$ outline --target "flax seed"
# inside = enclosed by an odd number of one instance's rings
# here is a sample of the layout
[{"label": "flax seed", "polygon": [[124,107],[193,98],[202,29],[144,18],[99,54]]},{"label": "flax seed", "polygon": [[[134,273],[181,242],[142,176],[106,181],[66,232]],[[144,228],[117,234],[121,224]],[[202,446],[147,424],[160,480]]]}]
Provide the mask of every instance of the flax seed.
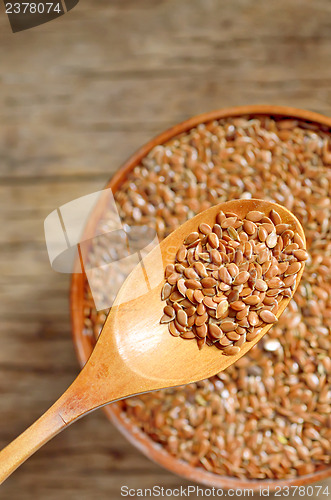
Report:
[{"label": "flax seed", "polygon": [[259,211],[251,211],[246,214],[246,219],[255,223],[261,221],[264,215],[265,214]]},{"label": "flax seed", "polygon": [[261,311],[260,311],[259,315],[263,322],[264,321],[266,323],[273,323],[277,321],[277,317],[270,311],[265,309]]},{"label": "flax seed", "polygon": [[208,235],[212,231],[211,227],[207,224],[205,223],[201,223],[199,226],[199,231],[203,234]]},{"label": "flax seed", "polygon": [[211,338],[214,339],[221,339],[224,335],[223,331],[215,324],[211,323],[209,323],[208,327],[208,331]]},{"label": "flax seed", "polygon": [[299,261],[303,261],[307,260],[309,256],[307,252],[305,250],[301,249],[297,250],[294,250],[293,253],[294,257],[298,259]]}]

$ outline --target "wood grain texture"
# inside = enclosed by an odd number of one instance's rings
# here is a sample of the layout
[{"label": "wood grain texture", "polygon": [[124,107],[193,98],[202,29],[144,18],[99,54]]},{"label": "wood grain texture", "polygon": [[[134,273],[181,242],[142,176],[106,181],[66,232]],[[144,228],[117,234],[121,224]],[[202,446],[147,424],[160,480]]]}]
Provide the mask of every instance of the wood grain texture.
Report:
[{"label": "wood grain texture", "polygon": [[[43,239],[43,220],[50,211],[65,202],[101,188],[108,178],[131,153],[152,136],[175,123],[200,112],[232,105],[262,103],[291,105],[331,115],[331,3],[325,0],[294,2],[267,2],[248,0],[225,2],[218,0],[84,0],[68,14],[49,24],[13,35],[1,3],[0,14],[0,215],[1,221],[0,256],[0,446],[5,445],[44,412],[70,383],[78,369],[70,336],[67,293],[70,277],[57,274],[50,269]],[[100,411],[77,423],[48,444],[17,471],[0,489],[3,500],[62,499],[119,499],[121,484],[146,488],[156,484],[170,487],[188,484],[149,461],[131,446],[109,423]]]}]

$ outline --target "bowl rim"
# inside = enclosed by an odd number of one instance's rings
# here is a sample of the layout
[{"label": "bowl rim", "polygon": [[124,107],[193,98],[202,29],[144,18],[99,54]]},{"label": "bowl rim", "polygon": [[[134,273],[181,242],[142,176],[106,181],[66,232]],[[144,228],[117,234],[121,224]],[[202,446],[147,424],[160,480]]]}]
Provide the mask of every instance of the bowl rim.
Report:
[{"label": "bowl rim", "polygon": [[[279,487],[310,484],[325,479],[331,475],[331,466],[327,466],[309,474],[290,479],[243,479],[215,474],[204,469],[195,467],[171,455],[158,443],[154,441],[121,412],[120,405],[115,402],[102,408],[104,412],[126,439],[150,459],[177,475],[189,480],[200,483],[208,487],[240,489],[247,488],[258,491],[260,487],[269,487],[270,492]],[[130,156],[128,160],[121,166],[107,183],[105,188],[111,188],[115,193],[124,181],[129,173],[156,145],[163,144],[176,136],[204,123],[216,120],[247,115],[291,118],[314,123],[331,129],[331,118],[315,112],[287,106],[265,105],[247,105],[220,109],[199,114],[173,126],[151,139]],[[70,294],[71,331],[76,354],[81,367],[85,365],[93,349],[91,345],[90,338],[83,333],[83,308],[85,275],[80,272],[80,261],[77,257],[71,279]],[[83,234],[91,234],[102,214],[106,200],[97,203],[91,213]]]}]

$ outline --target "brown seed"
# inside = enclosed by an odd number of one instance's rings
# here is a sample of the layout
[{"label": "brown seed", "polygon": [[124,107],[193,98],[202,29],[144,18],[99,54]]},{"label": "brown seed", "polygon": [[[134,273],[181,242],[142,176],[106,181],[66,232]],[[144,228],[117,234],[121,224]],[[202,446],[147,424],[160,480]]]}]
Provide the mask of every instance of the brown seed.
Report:
[{"label": "brown seed", "polygon": [[274,277],[269,280],[268,280],[267,284],[268,288],[272,289],[273,288],[280,288],[283,284],[280,278],[278,277]]},{"label": "brown seed", "polygon": [[251,258],[253,254],[253,248],[251,242],[246,242],[244,248],[244,255],[247,259],[251,259]]},{"label": "brown seed", "polygon": [[283,281],[286,288],[289,287],[290,287],[295,283],[296,279],[296,276],[297,275],[293,274],[292,275],[285,277]]},{"label": "brown seed", "polygon": [[259,322],[259,318],[256,312],[252,311],[248,313],[248,321],[251,326],[256,326]]},{"label": "brown seed", "polygon": [[281,235],[284,242],[286,238],[287,241],[290,241],[294,236],[294,232],[290,229],[285,230]]},{"label": "brown seed", "polygon": [[178,250],[176,256],[177,261],[179,262],[183,262],[185,259],[187,254],[187,250],[185,246],[186,245],[181,245]]},{"label": "brown seed", "polygon": [[213,299],[216,303],[220,303],[222,300],[226,300],[227,298],[223,292],[218,292],[217,295],[214,296]]},{"label": "brown seed", "polygon": [[212,298],[208,296],[205,296],[203,300],[204,305],[209,308],[211,309],[215,309],[216,310],[218,305],[214,302]]},{"label": "brown seed", "polygon": [[261,331],[261,329],[259,328],[254,328],[253,331],[247,333],[246,335],[246,339],[248,342],[252,341],[258,336]]},{"label": "brown seed", "polygon": [[282,288],[281,294],[285,297],[290,297],[292,296],[292,292],[290,288],[284,288],[283,290]]},{"label": "brown seed", "polygon": [[202,315],[205,314],[206,310],[205,305],[202,303],[201,303],[197,306],[196,311],[198,315]]},{"label": "brown seed", "polygon": [[242,263],[244,259],[243,258],[243,251],[239,248],[237,248],[235,253],[234,262],[237,266],[241,264]]},{"label": "brown seed", "polygon": [[246,341],[246,329],[244,335],[241,335],[239,339],[240,340],[235,341],[233,345],[237,347],[242,347],[243,345]]},{"label": "brown seed", "polygon": [[276,246],[278,238],[277,239],[277,234],[274,232],[273,232],[269,234],[266,239],[266,243],[269,248],[274,248]]},{"label": "brown seed", "polygon": [[245,304],[254,306],[258,304],[260,301],[260,300],[259,296],[255,295],[250,295],[246,297],[245,297],[242,299]]},{"label": "brown seed", "polygon": [[236,289],[232,289],[231,291],[227,293],[227,299],[229,303],[234,302],[239,300],[239,291]]},{"label": "brown seed", "polygon": [[259,312],[259,314],[261,319],[266,323],[270,324],[278,321],[276,316],[270,311],[266,309],[264,309]]},{"label": "brown seed", "polygon": [[289,265],[289,266],[284,274],[284,276],[288,276],[291,275],[296,274],[300,271],[302,264],[299,262],[293,262],[293,263]]},{"label": "brown seed", "polygon": [[212,249],[210,253],[211,258],[212,262],[218,266],[222,263],[222,258],[220,252],[216,249]]},{"label": "brown seed", "polygon": [[165,324],[163,323],[168,323],[174,319],[172,317],[167,315],[168,314],[163,314],[161,318],[160,323]]},{"label": "brown seed", "polygon": [[196,309],[197,308],[192,305],[189,305],[189,306],[185,308],[185,311],[188,317],[191,317],[194,313],[195,315]]},{"label": "brown seed", "polygon": [[233,283],[235,284],[233,285],[238,285],[243,284],[247,282],[250,276],[250,274],[246,271],[241,271],[235,278]]},{"label": "brown seed", "polygon": [[208,234],[208,242],[212,248],[217,249],[219,245],[219,239],[215,233],[212,233]]},{"label": "brown seed", "polygon": [[281,274],[279,269],[279,265],[273,265],[268,269],[270,270],[266,271],[264,278],[268,280],[271,279],[279,274]]},{"label": "brown seed", "polygon": [[183,274],[183,273],[185,270],[186,269],[185,266],[180,263],[176,263],[175,266],[175,271],[179,274]]},{"label": "brown seed", "polygon": [[230,237],[231,238],[236,241],[240,241],[238,233],[233,227],[229,227],[227,230],[228,233]]},{"label": "brown seed", "polygon": [[217,319],[221,319],[225,317],[228,311],[229,307],[228,301],[226,300],[222,300],[218,305],[216,311],[216,317]]},{"label": "brown seed", "polygon": [[231,263],[227,266],[227,270],[232,278],[239,274],[239,270],[238,266],[234,263]]},{"label": "brown seed", "polygon": [[202,315],[197,316],[195,320],[195,324],[196,326],[200,326],[206,322],[208,318],[208,316],[207,312]]},{"label": "brown seed", "polygon": [[232,321],[228,320],[224,320],[220,325],[220,329],[221,327],[222,331],[227,332],[235,329],[235,323]]},{"label": "brown seed", "polygon": [[278,263],[278,270],[277,275],[279,275],[284,274],[289,266],[289,262],[285,261],[286,262],[282,262]]},{"label": "brown seed", "polygon": [[204,296],[201,290],[197,289],[195,291],[194,289],[193,296],[194,299],[197,303],[201,303],[203,300]]},{"label": "brown seed", "polygon": [[272,305],[276,305],[274,304],[278,301],[273,297],[268,297],[266,296],[263,301],[264,304],[269,306]]},{"label": "brown seed", "polygon": [[283,249],[284,253],[289,255],[293,253],[293,251],[299,248],[299,247],[296,243],[292,243],[288,245],[287,244],[286,248]]},{"label": "brown seed", "polygon": [[203,278],[201,281],[201,283],[202,287],[207,288],[211,288],[217,285],[217,281],[213,278],[209,277],[207,278]]},{"label": "brown seed", "polygon": [[168,305],[164,307],[164,314],[169,316],[170,317],[172,318],[170,319],[174,319],[176,315],[174,308],[171,306]]},{"label": "brown seed", "polygon": [[210,335],[212,339],[219,339],[223,337],[224,335],[224,334],[220,328],[215,324],[211,323],[209,323],[208,328],[209,335]]},{"label": "brown seed", "polygon": [[206,223],[201,223],[199,226],[199,231],[203,234],[208,235],[212,230],[210,226]]},{"label": "brown seed", "polygon": [[221,226],[222,229],[226,229],[231,226],[233,227],[237,219],[238,218],[232,217],[230,217],[225,219],[221,222],[218,222]]},{"label": "brown seed", "polygon": [[196,279],[188,279],[186,280],[185,281],[185,285],[186,287],[194,290],[197,289],[201,289],[202,287],[202,286],[201,282]]},{"label": "brown seed", "polygon": [[169,284],[172,285],[176,284],[177,280],[181,278],[181,274],[175,272],[171,274],[167,279]]},{"label": "brown seed", "polygon": [[271,232],[275,232],[275,228],[274,224],[265,222],[260,226],[263,227],[267,232],[267,234],[270,234]]},{"label": "brown seed", "polygon": [[180,293],[184,296],[185,296],[187,288],[185,285],[185,281],[184,278],[182,278],[177,281],[177,288]]},{"label": "brown seed", "polygon": [[229,346],[233,344],[233,341],[229,340],[223,333],[224,336],[219,340],[219,345],[223,347],[221,348]]},{"label": "brown seed", "polygon": [[[294,236],[294,243],[298,244],[299,248],[300,249],[304,249],[305,247],[304,243],[302,239],[299,235],[300,234],[295,233]],[[298,260],[302,260],[304,259],[300,259]]]},{"label": "brown seed", "polygon": [[[238,325],[241,327],[246,328],[250,327],[250,325],[248,321],[248,319],[246,316],[240,320],[237,320]],[[242,314],[243,311],[241,311],[236,315],[241,314]]]},{"label": "brown seed", "polygon": [[278,212],[273,209],[270,212],[269,216],[274,225],[276,226],[280,224],[281,224],[282,220]]},{"label": "brown seed", "polygon": [[188,320],[186,312],[184,310],[180,309],[181,310],[178,310],[176,314],[176,318],[179,324],[183,326],[187,326],[187,322]]},{"label": "brown seed", "polygon": [[250,295],[253,291],[250,287],[244,287],[242,291],[240,293],[239,291],[239,296],[242,297],[246,297]]},{"label": "brown seed", "polygon": [[199,258],[207,262],[211,261],[210,260],[210,256],[208,252],[203,252],[199,254]]},{"label": "brown seed", "polygon": [[247,213],[246,218],[249,221],[255,222],[259,222],[264,216],[264,215],[262,212],[258,211],[251,211]]},{"label": "brown seed", "polygon": [[258,230],[258,236],[261,242],[262,242],[266,241],[268,234],[267,230],[265,228],[261,226]]},{"label": "brown seed", "polygon": [[229,273],[225,267],[221,267],[219,270],[219,279],[228,285],[229,285],[232,283],[232,279]]},{"label": "brown seed", "polygon": [[193,268],[189,267],[190,268],[185,268],[184,272],[182,273],[184,274],[186,278],[191,279],[198,279],[199,277],[199,276],[195,271]]},{"label": "brown seed", "polygon": [[216,223],[220,225],[226,218],[225,214],[223,214],[225,213],[221,211],[217,214],[216,219]]},{"label": "brown seed", "polygon": [[199,240],[199,236],[198,232],[191,232],[186,238],[184,242],[185,245],[190,245],[195,242]]},{"label": "brown seed", "polygon": [[187,289],[186,292],[186,296],[189,301],[193,303],[195,303],[196,302],[194,294],[196,294],[194,293],[200,290]]},{"label": "brown seed", "polygon": [[174,322],[170,322],[169,325],[169,332],[170,332],[172,336],[176,337],[180,336],[180,332],[181,333],[175,326],[175,323]]},{"label": "brown seed", "polygon": [[242,321],[248,314],[249,310],[249,306],[244,306],[246,307],[239,311],[238,311],[236,315],[236,319],[239,321]]},{"label": "brown seed", "polygon": [[249,235],[253,235],[254,234],[256,229],[256,225],[252,222],[247,220],[245,220],[243,224],[243,228],[245,232]]},{"label": "brown seed", "polygon": [[208,330],[208,328],[206,323],[205,323],[200,326],[196,326],[196,330],[197,334],[200,338],[205,338],[207,334]]},{"label": "brown seed", "polygon": [[264,292],[268,290],[268,285],[265,281],[261,279],[257,279],[255,283],[255,288],[256,290]]},{"label": "brown seed", "polygon": [[240,351],[240,347],[236,346],[228,346],[223,349],[223,353],[227,355],[235,355],[239,353]]},{"label": "brown seed", "polygon": [[181,293],[176,290],[177,291],[172,292],[169,298],[172,302],[178,302],[184,299],[183,298],[183,297]]},{"label": "brown seed", "polygon": [[165,269],[165,278],[167,278],[172,274],[174,273],[175,269],[175,265],[173,264],[168,264]]},{"label": "brown seed", "polygon": [[195,334],[193,332],[189,331],[183,331],[185,332],[181,333],[180,337],[184,339],[190,340],[195,338]]},{"label": "brown seed", "polygon": [[199,350],[201,350],[205,344],[206,342],[206,338],[200,339],[202,338],[197,338],[197,343]]},{"label": "brown seed", "polygon": [[280,291],[278,288],[273,288],[275,289],[268,289],[266,293],[266,296],[270,297],[274,297],[278,295]]},{"label": "brown seed", "polygon": [[[187,261],[188,259],[189,264],[192,265],[194,260],[199,260],[200,256],[203,251],[201,240],[200,240],[195,247],[189,250],[188,252],[188,256]],[[190,257],[191,255],[191,258],[189,258]]]},{"label": "brown seed", "polygon": [[246,307],[244,302],[240,301],[236,301],[231,303],[231,308],[236,311],[242,311]]},{"label": "brown seed", "polygon": [[196,262],[194,265],[196,271],[199,276],[203,278],[208,276],[208,273],[205,266],[202,262]]},{"label": "brown seed", "polygon": [[227,338],[232,341],[236,341],[240,339],[240,335],[234,331],[231,331],[226,333]]},{"label": "brown seed", "polygon": [[290,225],[289,224],[281,223],[276,225],[276,234],[279,235],[280,235],[290,227]]},{"label": "brown seed", "polygon": [[212,227],[212,232],[216,234],[220,240],[222,237],[222,229],[220,225],[218,224],[214,224],[213,229]]},{"label": "brown seed", "polygon": [[216,288],[204,288],[203,287],[202,292],[204,296],[214,297],[216,293]]},{"label": "brown seed", "polygon": [[164,300],[168,299],[172,291],[172,286],[168,283],[166,282],[163,286],[161,292],[161,299]]},{"label": "brown seed", "polygon": [[293,255],[300,261],[304,261],[308,259],[309,255],[308,255],[307,251],[306,251],[302,249],[298,249],[293,251]]},{"label": "brown seed", "polygon": [[269,253],[267,249],[262,249],[258,251],[257,262],[261,265],[269,259]]}]

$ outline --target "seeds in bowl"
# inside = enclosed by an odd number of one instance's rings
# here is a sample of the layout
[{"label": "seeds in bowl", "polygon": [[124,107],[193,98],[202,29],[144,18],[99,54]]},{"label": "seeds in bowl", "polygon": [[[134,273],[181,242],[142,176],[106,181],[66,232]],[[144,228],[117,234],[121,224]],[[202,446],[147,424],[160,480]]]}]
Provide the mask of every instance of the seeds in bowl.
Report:
[{"label": "seeds in bowl", "polygon": [[[293,298],[279,319],[262,339],[243,357],[217,376],[192,384],[141,395],[113,404],[112,408],[120,407],[122,420],[131,423],[146,441],[161,446],[167,453],[201,470],[206,470],[216,475],[258,480],[282,479],[296,479],[330,466],[331,415],[330,410],[331,368],[331,237],[330,229],[331,211],[330,191],[331,181],[331,134],[329,128],[311,122],[267,116],[248,115],[217,120],[202,124],[153,148],[128,175],[127,179],[114,194],[122,221],[129,227],[135,225],[156,227],[161,240],[188,219],[213,205],[233,199],[261,198],[283,205],[297,217],[304,228],[309,254],[301,281]],[[113,284],[121,279],[122,250],[108,245],[101,246],[98,239],[91,242],[90,263],[109,271],[100,273],[99,297],[108,300],[113,291]],[[96,311],[91,292],[86,281],[84,309],[84,338],[93,346],[109,311]],[[111,229],[112,208],[103,212],[98,227]],[[106,265],[118,258],[118,267]],[[276,300],[269,297],[269,305]]]},{"label": "seeds in bowl", "polygon": [[285,298],[291,297],[296,286],[297,275],[302,268],[308,256],[300,236],[292,231],[289,225],[282,223],[280,215],[272,209],[268,217],[257,209],[248,212],[243,220],[233,213],[218,212],[212,228],[206,223],[200,224],[198,230],[189,234],[177,251],[175,263],[166,265],[165,274],[165,282],[161,291],[161,299],[167,301],[159,323],[167,323],[171,335],[188,339],[196,339],[200,350],[204,345],[215,346],[226,355],[238,354],[244,343],[254,340],[264,326],[278,321],[277,314],[280,305]]}]

